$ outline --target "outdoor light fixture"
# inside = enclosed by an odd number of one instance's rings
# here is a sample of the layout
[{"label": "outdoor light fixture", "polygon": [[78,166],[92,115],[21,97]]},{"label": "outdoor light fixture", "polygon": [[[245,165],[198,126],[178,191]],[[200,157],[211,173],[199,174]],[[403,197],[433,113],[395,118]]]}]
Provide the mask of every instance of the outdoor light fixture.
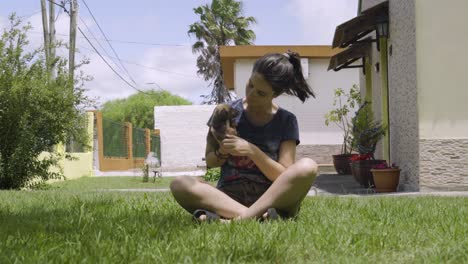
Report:
[{"label": "outdoor light fixture", "polygon": [[389,32],[388,33],[389,29],[388,17],[379,17],[376,22],[377,22],[375,26],[376,34],[376,38],[377,50],[380,51],[380,45],[379,41],[381,37],[383,37],[388,38]]},{"label": "outdoor light fixture", "polygon": [[377,37],[388,37],[388,20],[386,19],[378,19],[381,21],[377,21],[376,27]]}]

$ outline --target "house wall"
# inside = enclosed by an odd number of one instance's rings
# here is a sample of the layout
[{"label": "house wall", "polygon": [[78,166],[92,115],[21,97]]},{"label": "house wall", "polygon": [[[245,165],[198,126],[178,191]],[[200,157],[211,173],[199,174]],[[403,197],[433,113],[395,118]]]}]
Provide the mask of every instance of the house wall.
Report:
[{"label": "house wall", "polygon": [[215,105],[192,105],[188,106],[158,106],[154,108],[155,118],[155,129],[160,129],[161,143],[161,156],[162,160],[161,165],[163,172],[167,172],[194,171],[198,170],[200,166],[205,166],[205,162],[201,160],[205,155],[206,139],[208,128],[206,124],[214,109]]},{"label": "house wall", "polygon": [[[391,162],[397,163],[402,170],[401,172],[399,189],[414,191],[419,189],[419,120],[417,102],[418,96],[416,73],[416,30],[414,17],[415,13],[414,1],[402,0],[390,0],[389,5],[389,13],[390,17],[388,47],[388,74],[389,108],[390,152]],[[382,113],[382,99],[381,95],[382,83],[381,72],[377,72],[372,66],[373,110],[377,119],[381,119]],[[371,62],[373,66],[380,62],[380,54],[377,50],[374,43],[371,55]],[[368,0],[362,0],[362,11],[384,1]],[[383,157],[380,143],[375,153],[378,158]],[[365,82],[361,78],[361,92],[365,91]]]},{"label": "house wall", "polygon": [[[94,116],[94,112],[87,112],[87,119],[88,123],[87,128],[87,132],[89,136],[89,140],[88,144],[90,147],[87,152],[78,153],[66,153],[75,159],[72,160],[62,159],[58,161],[58,167],[51,167],[49,171],[56,172],[62,171],[64,176],[67,180],[72,179],[76,179],[81,177],[90,176],[94,176],[93,165],[93,150]],[[65,146],[64,144],[59,144],[55,147],[57,152],[63,155],[65,154]],[[39,157],[40,159],[45,157],[50,154],[43,152]],[[58,181],[54,179],[49,181],[51,182]]]},{"label": "house wall", "polygon": [[[468,120],[466,116],[468,106],[464,101],[468,96],[468,90],[462,86],[468,82],[468,76],[464,73],[468,67],[467,56],[463,56],[462,52],[468,45],[468,23],[463,11],[468,10],[468,2],[463,0],[454,0],[448,4],[443,1],[431,0],[389,0],[390,18],[388,48],[389,103],[390,117],[390,143],[391,161],[399,164],[402,169],[400,184],[401,190],[417,190],[421,187],[454,188],[466,188],[468,184],[468,175],[466,171],[468,167]],[[374,70],[372,74],[374,110],[377,117],[381,117],[381,75]],[[384,1],[377,0],[361,0],[362,11]],[[371,57],[373,66],[380,61],[380,56],[374,46]],[[362,90],[365,83],[361,74]]]},{"label": "house wall", "polygon": [[[316,94],[316,99],[312,98],[303,103],[298,98],[287,95],[283,95],[274,100],[276,103],[285,109],[295,114],[298,120],[300,132],[300,137],[301,143],[298,147],[297,154],[297,159],[306,156],[314,159],[320,164],[332,164],[331,154],[339,154],[341,148],[342,138],[342,131],[337,127],[333,125],[327,127],[324,122],[324,117],[325,113],[332,109],[334,89],[339,88],[348,89],[354,84],[359,84],[359,78],[358,69],[348,69],[337,72],[327,71],[329,59],[308,59],[302,64],[307,67],[305,72],[307,81]],[[251,59],[236,59],[234,69],[234,86],[239,99],[245,96],[245,85],[250,77],[255,60]]]},{"label": "house wall", "polygon": [[93,146],[94,140],[93,142],[94,124],[94,112],[87,112],[87,120],[88,124],[87,127],[87,131],[89,138],[88,144],[90,147],[87,152],[79,153],[68,153],[77,160],[62,160],[61,164],[64,170],[64,174],[67,179],[74,179],[79,178],[85,176],[94,176],[93,167]]},{"label": "house wall", "polygon": [[421,185],[433,187],[468,187],[468,105],[466,101],[468,97],[468,75],[466,71],[468,67],[468,57],[464,52],[468,44],[468,20],[465,15],[468,8],[468,0],[452,0],[449,4],[444,1],[432,0],[415,0],[416,12],[416,34],[418,101],[420,144]]}]

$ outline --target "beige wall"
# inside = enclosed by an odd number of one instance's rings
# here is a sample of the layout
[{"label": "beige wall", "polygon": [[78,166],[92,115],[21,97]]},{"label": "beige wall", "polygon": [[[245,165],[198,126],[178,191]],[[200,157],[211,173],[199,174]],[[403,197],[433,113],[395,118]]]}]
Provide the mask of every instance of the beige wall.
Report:
[{"label": "beige wall", "polygon": [[[91,148],[87,152],[79,153],[66,153],[75,159],[71,160],[65,159],[60,160],[58,164],[59,168],[55,167],[50,168],[51,171],[56,172],[63,170],[63,173],[66,179],[75,179],[86,176],[94,176],[93,169],[93,142],[94,120],[94,112],[87,112],[88,125],[87,130],[89,136],[89,140],[88,144]],[[61,155],[65,154],[65,144],[60,144],[56,146],[57,150]],[[43,152],[40,157],[45,157],[49,153]],[[51,180],[52,182],[56,180]]]},{"label": "beige wall", "polygon": [[94,176],[93,169],[93,144],[94,122],[94,112],[88,112],[87,115],[88,121],[88,125],[87,130],[89,138],[88,144],[91,148],[87,152],[81,153],[68,153],[73,157],[77,159],[73,160],[64,160],[60,163],[64,170],[64,174],[67,179],[74,179],[79,178],[85,176]]},{"label": "beige wall", "polygon": [[[417,103],[416,56],[414,10],[414,0],[389,0],[389,14],[390,18],[388,43],[389,51],[387,55],[388,61],[388,78],[390,133],[390,154],[391,162],[397,163],[401,170],[399,190],[419,190],[419,166],[420,154],[419,126]],[[382,99],[381,95],[382,83],[382,72],[377,72],[374,65],[381,62],[381,57],[374,42],[372,47],[371,58],[372,70],[371,74],[373,95],[372,99],[375,117],[380,120],[382,115]],[[384,1],[382,0],[362,0],[363,11],[364,10]],[[376,158],[383,158],[380,141],[376,150]],[[364,95],[365,89],[365,79],[361,73],[361,88]],[[375,31],[370,35],[375,38]]]},{"label": "beige wall", "polygon": [[467,72],[468,66],[468,54],[464,53],[468,45],[468,21],[466,14],[468,7],[468,1],[462,0],[441,1],[437,0],[415,0],[416,12],[417,79],[418,87],[418,106],[420,125],[420,139],[433,139],[468,138],[468,76]]},{"label": "beige wall", "polygon": [[[467,161],[468,127],[467,120],[468,106],[465,102],[468,97],[468,77],[466,73],[468,56],[463,53],[468,44],[468,21],[463,11],[468,10],[468,1],[462,0],[443,1],[433,0],[389,0],[390,23],[389,28],[388,79],[389,93],[391,160],[400,165],[401,171],[399,190],[417,190],[422,186],[454,187],[468,186]],[[380,98],[381,80],[380,75],[373,70],[372,76],[376,115],[380,115]],[[362,8],[366,9],[382,1],[378,0],[362,0]],[[372,64],[378,63],[381,58],[373,45]]]}]

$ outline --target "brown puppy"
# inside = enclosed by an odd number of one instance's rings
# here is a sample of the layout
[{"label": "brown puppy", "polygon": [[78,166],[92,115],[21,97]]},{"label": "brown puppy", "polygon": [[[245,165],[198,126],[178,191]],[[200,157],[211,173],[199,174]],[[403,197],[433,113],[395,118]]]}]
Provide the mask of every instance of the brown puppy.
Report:
[{"label": "brown puppy", "polygon": [[219,147],[219,143],[225,138],[227,134],[237,135],[235,120],[235,117],[239,114],[237,110],[226,104],[218,104],[215,108],[211,117],[208,123],[210,128],[207,137],[207,143],[216,151]]}]

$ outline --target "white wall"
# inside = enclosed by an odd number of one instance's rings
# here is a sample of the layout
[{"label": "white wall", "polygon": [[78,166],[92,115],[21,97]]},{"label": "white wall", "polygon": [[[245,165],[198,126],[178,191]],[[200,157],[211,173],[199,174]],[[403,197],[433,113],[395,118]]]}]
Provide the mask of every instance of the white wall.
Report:
[{"label": "white wall", "polygon": [[205,154],[206,135],[208,131],[207,122],[213,111],[215,105],[191,105],[189,106],[158,106],[154,108],[155,118],[155,129],[160,129],[161,145],[162,167],[163,171],[185,171],[196,170],[198,165],[206,164],[201,160]]},{"label": "white wall", "polygon": [[441,1],[437,0],[416,0],[416,34],[417,68],[418,106],[420,125],[420,138],[425,139],[458,138],[468,138],[468,106],[467,102],[468,96],[468,56],[465,51],[468,46],[468,22],[466,15],[468,8],[468,1],[462,0]]},{"label": "white wall", "polygon": [[[336,72],[327,70],[329,59],[309,59],[308,68],[308,82],[316,94],[316,99],[312,98],[308,100],[303,104],[298,98],[286,95],[282,95],[274,101],[285,109],[292,112],[297,116],[299,124],[301,144],[308,145],[318,144],[322,145],[342,144],[342,131],[337,127],[333,125],[327,127],[324,123],[324,117],[325,113],[332,109],[334,89],[341,88],[348,90],[354,84],[359,84],[359,69],[346,69]],[[239,98],[245,96],[245,86],[251,74],[253,64],[255,60],[243,59],[236,60],[234,72],[234,86]]]}]

